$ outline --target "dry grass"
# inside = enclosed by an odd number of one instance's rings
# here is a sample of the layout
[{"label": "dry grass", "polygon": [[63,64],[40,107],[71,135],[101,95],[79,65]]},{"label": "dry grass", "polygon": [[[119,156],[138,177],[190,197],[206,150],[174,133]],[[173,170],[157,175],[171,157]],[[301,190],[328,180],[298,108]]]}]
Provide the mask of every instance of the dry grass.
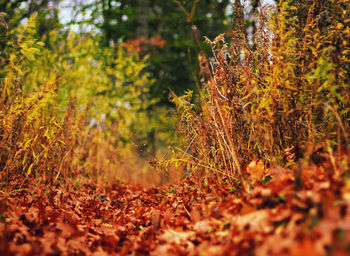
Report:
[{"label": "dry grass", "polygon": [[[256,21],[255,34],[248,40],[248,33],[244,25],[243,15],[237,15],[233,31],[219,36],[212,41],[206,38],[206,42],[212,47],[212,57],[198,56],[204,81],[199,103],[191,104],[192,96],[190,91],[181,97],[174,96],[174,101],[179,111],[181,122],[179,129],[186,138],[186,154],[176,159],[190,164],[193,170],[208,172],[228,179],[242,185],[244,189],[249,189],[244,165],[255,159],[262,159],[267,166],[276,163],[293,166],[302,154],[295,155],[305,142],[323,143],[325,149],[348,147],[349,119],[350,115],[349,86],[349,46],[348,40],[349,36],[349,4],[344,1],[280,1],[274,10],[262,6],[255,15]],[[236,2],[235,7],[238,14],[242,7]]]}]

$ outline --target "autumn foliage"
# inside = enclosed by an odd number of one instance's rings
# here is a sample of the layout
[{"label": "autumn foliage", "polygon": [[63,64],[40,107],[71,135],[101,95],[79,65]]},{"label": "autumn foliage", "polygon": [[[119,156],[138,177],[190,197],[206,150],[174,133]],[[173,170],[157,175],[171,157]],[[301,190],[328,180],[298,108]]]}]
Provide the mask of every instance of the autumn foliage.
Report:
[{"label": "autumn foliage", "polygon": [[[165,137],[170,138],[162,129],[161,124],[157,126],[165,117],[166,111],[158,106],[156,116],[149,116],[148,109],[158,101],[149,97],[149,91],[154,82],[144,70],[146,57],[141,59],[132,47],[100,48],[91,34],[79,35],[74,33],[64,34],[58,31],[52,31],[47,35],[50,45],[46,46],[36,38],[36,16],[28,20],[28,24],[8,32],[10,38],[15,37],[14,41],[9,41],[5,52],[8,56],[8,60],[2,72],[0,112],[1,127],[0,132],[0,158],[2,169],[1,180],[4,187],[12,178],[16,179],[18,175],[23,176],[23,184],[30,176],[55,182],[79,175],[109,179],[115,177],[137,180],[143,183],[159,184],[159,179],[151,181],[145,174],[147,167],[147,160],[133,156],[140,151],[138,147],[143,144],[153,129],[158,128],[158,138],[161,142]],[[143,148],[143,155],[154,154],[151,149]],[[140,169],[139,173],[131,172],[133,167]]]},{"label": "autumn foliage", "polygon": [[191,169],[212,173],[239,183],[246,189],[250,188],[244,168],[253,160],[261,159],[267,166],[278,164],[296,168],[298,159],[309,156],[313,153],[310,144],[321,143],[324,151],[340,150],[349,146],[349,61],[348,57],[349,47],[349,14],[347,1],[280,1],[270,12],[268,6],[261,7],[256,14],[256,28],[250,33],[244,25],[243,8],[239,1],[235,1],[235,23],[234,30],[218,36],[212,40],[204,38],[212,49],[212,56],[199,55],[199,60],[205,81],[199,100],[194,99],[191,90],[180,97],[174,96],[173,100],[181,113],[181,129],[186,138],[186,149],[179,159],[191,164]]},{"label": "autumn foliage", "polygon": [[251,179],[258,182],[250,193],[241,193],[229,183],[219,184],[211,178],[203,178],[200,183],[193,178],[189,178],[176,185],[146,189],[140,186],[118,183],[102,185],[91,181],[50,187],[43,183],[23,189],[20,180],[10,182],[8,191],[2,192],[0,196],[1,221],[0,226],[0,251],[3,255],[182,255],[347,255],[349,251],[350,193],[349,178],[344,170],[349,170],[350,152],[344,152],[335,158],[326,154],[322,165],[305,166],[301,175],[297,171],[281,167],[276,167],[266,170],[258,163],[251,165],[251,173],[266,173],[271,178],[261,183],[255,176]]},{"label": "autumn foliage", "polygon": [[[179,118],[176,137],[170,127],[176,122],[165,107],[158,105],[158,99],[150,97],[151,88],[156,84],[147,71],[147,55],[142,51],[145,44],[162,48],[166,43],[159,35],[149,39],[142,38],[110,47],[101,47],[91,33],[76,34],[52,31],[42,39],[37,37],[35,15],[26,24],[7,31],[4,15],[0,13],[0,25],[9,40],[1,54],[7,58],[1,65],[0,76],[0,255],[346,255],[350,254],[350,225],[349,70],[349,4],[345,0],[307,1],[281,0],[274,6],[260,6],[255,14],[255,25],[251,31],[246,27],[242,3],[234,1],[233,30],[213,38],[203,38],[211,51],[210,55],[200,54],[198,58],[202,77],[198,95],[189,89],[181,96],[170,93]],[[181,177],[168,183],[174,176]],[[177,144],[180,137],[183,144]]]}]

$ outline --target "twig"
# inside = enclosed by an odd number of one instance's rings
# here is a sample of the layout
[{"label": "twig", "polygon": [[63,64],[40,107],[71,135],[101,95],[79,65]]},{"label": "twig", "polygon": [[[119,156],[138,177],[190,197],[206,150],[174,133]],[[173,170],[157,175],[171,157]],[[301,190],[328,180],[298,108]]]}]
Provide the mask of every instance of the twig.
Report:
[{"label": "twig", "polygon": [[[212,74],[215,84],[217,85],[216,76],[215,78],[214,70],[211,60],[209,63],[211,68]],[[223,95],[220,91],[216,85],[216,88],[216,89],[221,98],[227,101],[229,101],[229,99]]]}]

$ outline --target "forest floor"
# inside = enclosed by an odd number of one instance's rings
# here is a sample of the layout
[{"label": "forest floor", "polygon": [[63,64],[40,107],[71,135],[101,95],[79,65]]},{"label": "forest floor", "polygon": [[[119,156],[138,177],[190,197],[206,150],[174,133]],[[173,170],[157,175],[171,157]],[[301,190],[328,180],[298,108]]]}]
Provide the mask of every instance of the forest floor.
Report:
[{"label": "forest floor", "polygon": [[142,186],[117,182],[107,185],[102,185],[92,180],[74,184],[67,183],[50,187],[42,183],[18,189],[24,183],[19,179],[9,182],[6,192],[0,192],[0,255],[350,255],[350,181],[345,170],[338,165],[348,168],[350,153],[343,153],[341,160],[329,157],[323,161],[321,165],[311,164],[295,170],[276,167],[267,170],[270,179],[257,183],[252,191],[238,193],[230,184],[221,184],[210,178],[206,178],[199,182],[190,177],[176,184],[155,188],[146,188]]}]

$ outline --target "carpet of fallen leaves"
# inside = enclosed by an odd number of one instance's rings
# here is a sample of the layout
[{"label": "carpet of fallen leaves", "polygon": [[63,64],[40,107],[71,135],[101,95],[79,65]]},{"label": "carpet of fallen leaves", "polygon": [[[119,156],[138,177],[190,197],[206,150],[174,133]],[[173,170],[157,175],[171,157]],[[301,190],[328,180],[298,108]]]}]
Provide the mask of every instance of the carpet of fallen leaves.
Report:
[{"label": "carpet of fallen leaves", "polygon": [[[66,184],[54,186],[41,184],[23,189],[16,189],[22,181],[12,181],[8,186],[8,192],[2,191],[0,195],[0,255],[200,255],[350,255],[350,176],[348,178],[349,154],[342,154],[341,161],[330,156],[319,166],[313,164],[294,170],[276,167],[265,170],[256,162],[248,166],[252,181],[256,183],[252,191],[239,194],[228,184],[219,184],[208,178],[196,183],[190,177],[175,185],[153,188],[145,188],[137,185],[118,183],[103,186],[91,181],[78,185]],[[271,180],[262,182],[254,178],[264,172]]]}]

